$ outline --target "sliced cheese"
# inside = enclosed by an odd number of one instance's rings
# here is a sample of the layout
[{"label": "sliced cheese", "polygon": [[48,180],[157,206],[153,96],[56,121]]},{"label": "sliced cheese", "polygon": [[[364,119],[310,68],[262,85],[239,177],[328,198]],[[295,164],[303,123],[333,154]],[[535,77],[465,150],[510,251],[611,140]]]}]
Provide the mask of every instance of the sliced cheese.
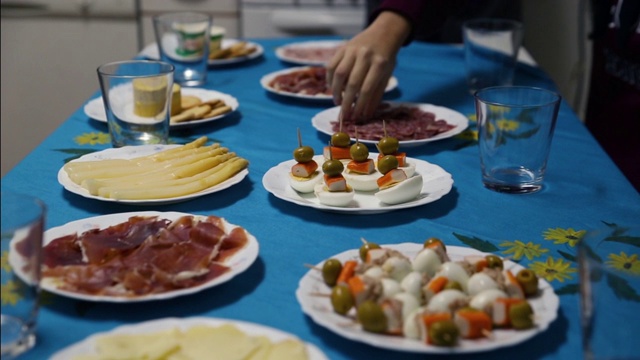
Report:
[{"label": "sliced cheese", "polygon": [[164,111],[167,98],[167,78],[163,76],[154,76],[156,77],[142,78],[133,79],[134,113],[139,116],[146,117],[154,117]]}]

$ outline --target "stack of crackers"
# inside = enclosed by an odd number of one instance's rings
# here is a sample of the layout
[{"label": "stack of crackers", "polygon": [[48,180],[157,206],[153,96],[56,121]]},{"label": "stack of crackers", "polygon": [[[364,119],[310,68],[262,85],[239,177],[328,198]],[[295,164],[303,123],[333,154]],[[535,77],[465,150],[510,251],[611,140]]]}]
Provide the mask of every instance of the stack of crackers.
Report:
[{"label": "stack of crackers", "polygon": [[174,124],[188,121],[197,120],[215,117],[232,111],[232,108],[225,103],[222,99],[211,99],[205,101],[198,97],[193,95],[181,95],[181,112],[171,116],[170,123]]},{"label": "stack of crackers", "polygon": [[240,41],[232,45],[218,50],[209,54],[209,59],[214,60],[227,59],[241,57],[249,55],[257,50],[255,46],[248,45],[247,41]]}]

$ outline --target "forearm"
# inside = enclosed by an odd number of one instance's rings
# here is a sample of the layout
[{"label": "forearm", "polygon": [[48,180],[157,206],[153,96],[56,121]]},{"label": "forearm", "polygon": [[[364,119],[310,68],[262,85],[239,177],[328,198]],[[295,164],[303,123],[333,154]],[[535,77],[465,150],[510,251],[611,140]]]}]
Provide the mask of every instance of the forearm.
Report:
[{"label": "forearm", "polygon": [[425,11],[426,11],[426,7],[429,2],[425,0],[386,0],[381,2],[369,16],[369,24],[374,24],[381,14],[391,12],[403,17],[410,27],[408,34],[404,40],[404,44],[408,44],[413,38],[414,32]]}]

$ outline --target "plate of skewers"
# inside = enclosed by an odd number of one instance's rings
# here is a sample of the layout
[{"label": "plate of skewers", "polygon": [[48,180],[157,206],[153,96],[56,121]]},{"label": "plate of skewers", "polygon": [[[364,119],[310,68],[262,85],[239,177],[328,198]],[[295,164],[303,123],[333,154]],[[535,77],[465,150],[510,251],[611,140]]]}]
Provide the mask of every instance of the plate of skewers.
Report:
[{"label": "plate of skewers", "polygon": [[314,322],[345,338],[377,347],[405,352],[452,354],[483,352],[519,344],[545,331],[557,317],[560,300],[551,285],[520,265],[492,254],[483,253],[471,248],[444,245],[441,241],[433,238],[424,244],[412,243],[381,245],[365,242],[361,248],[344,251],[314,265],[300,280],[296,295],[302,309]]}]

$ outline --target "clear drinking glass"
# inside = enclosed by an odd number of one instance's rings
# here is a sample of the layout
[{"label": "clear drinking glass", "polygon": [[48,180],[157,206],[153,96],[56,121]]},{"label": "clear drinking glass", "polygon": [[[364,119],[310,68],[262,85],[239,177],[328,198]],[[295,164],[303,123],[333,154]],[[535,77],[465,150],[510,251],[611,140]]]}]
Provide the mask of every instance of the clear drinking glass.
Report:
[{"label": "clear drinking glass", "polygon": [[38,300],[40,289],[42,244],[46,209],[42,201],[34,197],[6,191],[1,192],[1,243],[2,259],[1,282],[2,289],[1,322],[1,359],[12,359],[32,348],[36,341],[35,331],[39,306]]},{"label": "clear drinking glass", "polygon": [[173,83],[174,65],[160,61],[131,60],[108,63],[100,66],[97,70],[111,138],[113,147],[120,147],[129,145],[168,144],[170,121],[171,98]]},{"label": "clear drinking glass", "polygon": [[181,12],[158,15],[153,18],[153,22],[156,40],[159,49],[160,59],[175,66],[175,81],[182,86],[200,86],[206,82],[209,53],[210,30],[212,22],[211,16],[207,14],[190,12]]},{"label": "clear drinking glass", "polygon": [[557,93],[540,88],[521,86],[502,86],[481,89],[475,93],[476,112],[478,124],[478,139],[482,178],[485,187],[499,192],[512,193],[531,193],[541,189],[546,168],[561,98]]}]

